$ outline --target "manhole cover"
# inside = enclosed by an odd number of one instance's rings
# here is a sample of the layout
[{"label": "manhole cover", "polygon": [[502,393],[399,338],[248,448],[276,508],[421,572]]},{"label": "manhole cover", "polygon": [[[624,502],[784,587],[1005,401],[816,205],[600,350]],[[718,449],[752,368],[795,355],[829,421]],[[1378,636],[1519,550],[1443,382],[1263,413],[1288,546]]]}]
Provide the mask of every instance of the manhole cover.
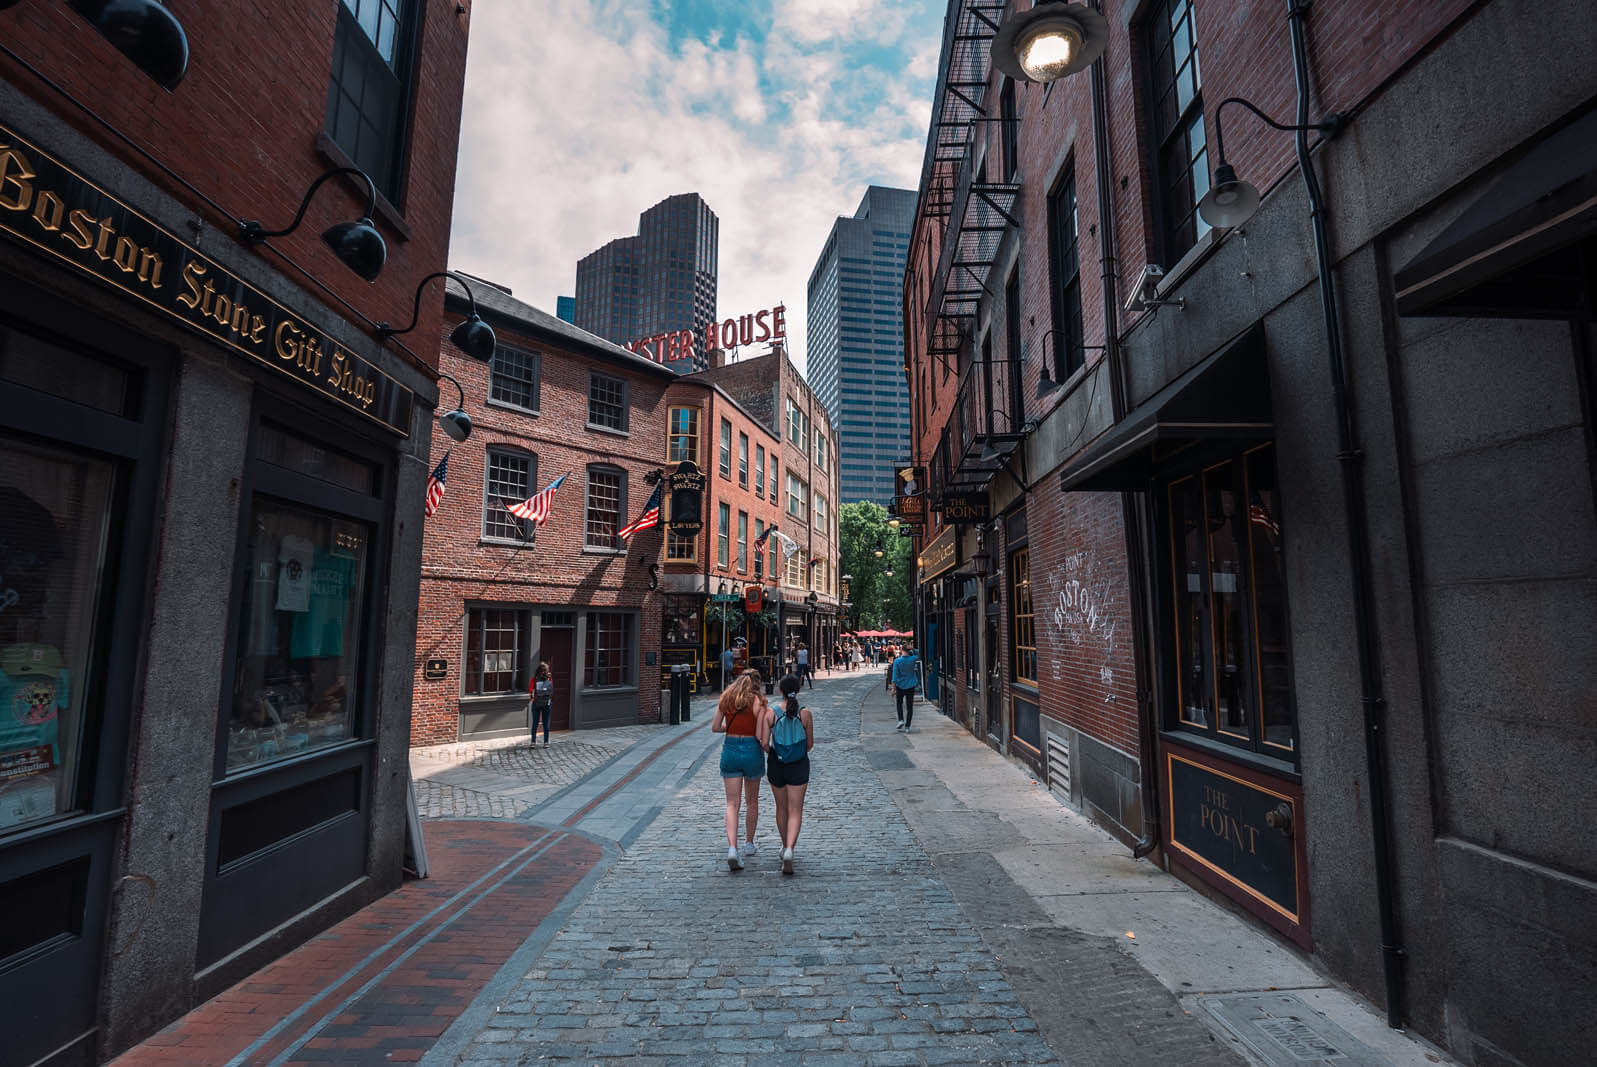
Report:
[{"label": "manhole cover", "polygon": [[1275,993],[1200,998],[1200,1003],[1221,1025],[1271,1067],[1301,1067],[1306,1064],[1330,1067],[1391,1067],[1390,1062],[1364,1045],[1333,1022],[1316,1012],[1295,995]]}]

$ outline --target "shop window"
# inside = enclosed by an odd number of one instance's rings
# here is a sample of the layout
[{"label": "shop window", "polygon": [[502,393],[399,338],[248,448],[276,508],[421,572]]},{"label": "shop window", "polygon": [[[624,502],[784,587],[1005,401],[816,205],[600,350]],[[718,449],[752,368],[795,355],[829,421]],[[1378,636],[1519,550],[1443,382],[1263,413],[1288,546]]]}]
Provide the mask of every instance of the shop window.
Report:
[{"label": "shop window", "polygon": [[490,607],[475,607],[468,610],[466,651],[463,675],[463,696],[496,696],[524,693],[530,672],[531,611]]},{"label": "shop window", "polygon": [[1029,548],[1021,548],[1010,556],[1011,602],[1011,630],[1013,650],[1012,675],[1015,681],[1035,686],[1038,680],[1034,612],[1031,595],[1029,556]]},{"label": "shop window", "polygon": [[1228,744],[1290,759],[1295,749],[1295,712],[1292,699],[1284,580],[1272,445],[1262,445],[1170,479],[1165,492],[1173,580],[1171,597],[1176,659],[1173,714],[1175,728],[1201,733]]},{"label": "shop window", "polygon": [[663,605],[662,615],[663,643],[670,646],[699,646],[702,630],[702,600],[695,596],[666,596]]},{"label": "shop window", "polygon": [[371,526],[317,509],[257,496],[243,562],[248,579],[242,596],[234,699],[226,744],[226,768],[232,772],[343,742],[355,736],[361,663],[361,635],[372,531]]},{"label": "shop window", "polygon": [[485,462],[483,537],[521,542],[524,538],[522,524],[505,507],[506,502],[518,503],[529,498],[537,474],[537,457],[529,453],[490,448],[486,451]]},{"label": "shop window", "polygon": [[626,474],[618,468],[606,466],[589,466],[588,471],[584,547],[592,549],[620,550],[625,546],[618,534],[625,507]]},{"label": "shop window", "polygon": [[99,607],[118,481],[117,468],[108,461],[0,435],[0,832],[76,810],[93,636]]},{"label": "shop window", "polygon": [[612,612],[588,612],[587,617],[584,676],[584,686],[589,689],[622,687],[633,685],[633,638],[634,616],[628,613]]},{"label": "shop window", "polygon": [[1195,210],[1208,189],[1209,175],[1201,91],[1202,83],[1198,60],[1191,0],[1159,0],[1143,24],[1147,50],[1148,82],[1154,137],[1154,203],[1158,225],[1158,249],[1166,266],[1173,266],[1209,228]]},{"label": "shop window", "polygon": [[538,411],[540,406],[541,358],[540,354],[523,351],[500,344],[495,350],[490,365],[490,399],[528,411]]},{"label": "shop window", "polygon": [[135,399],[134,377],[128,370],[101,359],[43,339],[23,331],[0,325],[0,380],[26,387],[116,416],[138,418]]},{"label": "shop window", "polygon": [[698,440],[699,409],[695,407],[672,407],[669,412],[667,461],[673,463],[690,462],[698,464],[697,444]]},{"label": "shop window", "polygon": [[622,432],[628,431],[627,390],[626,382],[619,378],[597,372],[590,372],[589,406],[588,404],[588,426]]},{"label": "shop window", "polygon": [[334,486],[365,495],[377,494],[376,469],[371,464],[292,433],[280,427],[268,423],[262,425],[257,448],[257,458],[276,467],[320,480]]},{"label": "shop window", "polygon": [[371,177],[380,192],[394,204],[399,200],[409,121],[413,43],[416,7],[414,0],[343,0],[338,11],[326,114],[326,135],[362,170]]}]

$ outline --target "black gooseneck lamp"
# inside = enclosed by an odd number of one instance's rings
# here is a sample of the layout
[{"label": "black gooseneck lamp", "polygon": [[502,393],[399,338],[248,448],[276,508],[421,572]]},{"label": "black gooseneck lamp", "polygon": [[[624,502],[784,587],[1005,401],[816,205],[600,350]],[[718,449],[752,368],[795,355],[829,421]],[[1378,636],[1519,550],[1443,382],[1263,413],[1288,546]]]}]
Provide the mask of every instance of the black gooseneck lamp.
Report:
[{"label": "black gooseneck lamp", "polygon": [[462,442],[469,437],[472,428],[470,416],[463,410],[464,392],[460,382],[450,375],[440,372],[439,377],[456,385],[458,396],[456,408],[438,417],[444,431],[453,441]]},{"label": "black gooseneck lamp", "polygon": [[457,273],[449,271],[437,271],[423,278],[417,287],[411,323],[402,328],[396,328],[385,322],[377,322],[374,334],[380,342],[394,336],[413,331],[419,320],[419,307],[422,289],[433,279],[445,277],[455,280],[464,288],[470,302],[469,316],[451,331],[450,340],[469,356],[484,362],[491,360],[496,347],[496,338],[492,329],[478,314],[474,294],[468,281]]},{"label": "black gooseneck lamp", "polygon": [[[181,23],[165,6],[152,0],[68,0],[68,5],[141,70],[168,91],[173,91],[185,76],[189,55],[188,43]],[[14,6],[20,0],[0,0],[0,11]]]},{"label": "black gooseneck lamp", "polygon": [[386,262],[386,244],[372,221],[376,205],[376,188],[371,178],[357,167],[341,167],[327,170],[311,184],[293,221],[285,229],[269,231],[259,222],[248,220],[240,222],[239,237],[252,245],[273,237],[284,236],[296,230],[303,220],[310,203],[319,187],[330,178],[347,174],[358,175],[367,185],[367,199],[364,212],[359,219],[334,225],[322,233],[322,239],[345,265],[369,282],[375,281]]},{"label": "black gooseneck lamp", "polygon": [[1329,113],[1319,123],[1301,124],[1286,124],[1275,121],[1253,104],[1240,97],[1230,97],[1221,101],[1214,111],[1214,127],[1217,163],[1210,189],[1200,201],[1197,211],[1206,223],[1215,227],[1237,227],[1249,220],[1260,206],[1261,194],[1255,186],[1237,178],[1234,168],[1225,161],[1221,112],[1228,104],[1240,104],[1272,128],[1283,131],[1316,130],[1327,139],[1335,136],[1345,123],[1345,117],[1337,113]]}]

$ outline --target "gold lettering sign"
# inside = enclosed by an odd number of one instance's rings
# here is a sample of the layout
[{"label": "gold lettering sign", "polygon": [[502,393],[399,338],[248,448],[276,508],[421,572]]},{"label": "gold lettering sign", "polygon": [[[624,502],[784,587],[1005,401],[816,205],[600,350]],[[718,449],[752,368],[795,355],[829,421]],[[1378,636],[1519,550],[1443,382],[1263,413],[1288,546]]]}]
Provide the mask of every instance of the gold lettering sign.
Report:
[{"label": "gold lettering sign", "polygon": [[255,362],[300,381],[322,395],[402,436],[408,436],[414,396],[411,390],[265,294],[223,270],[194,249],[9,130],[0,127],[0,230],[251,358]]},{"label": "gold lettering sign", "polygon": [[929,581],[953,567],[957,563],[958,536],[959,530],[950,526],[924,548],[919,556],[920,578],[921,583]]}]

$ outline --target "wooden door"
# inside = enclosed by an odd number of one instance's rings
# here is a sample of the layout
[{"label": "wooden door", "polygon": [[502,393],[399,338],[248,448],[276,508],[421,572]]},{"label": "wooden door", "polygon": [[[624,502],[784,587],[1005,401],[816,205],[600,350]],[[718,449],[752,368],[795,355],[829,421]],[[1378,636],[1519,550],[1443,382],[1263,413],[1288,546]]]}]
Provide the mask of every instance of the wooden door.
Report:
[{"label": "wooden door", "polygon": [[541,630],[542,645],[537,660],[549,663],[555,688],[555,694],[551,714],[551,730],[568,730],[571,726],[571,699],[573,680],[573,630],[569,628],[545,628]]}]

